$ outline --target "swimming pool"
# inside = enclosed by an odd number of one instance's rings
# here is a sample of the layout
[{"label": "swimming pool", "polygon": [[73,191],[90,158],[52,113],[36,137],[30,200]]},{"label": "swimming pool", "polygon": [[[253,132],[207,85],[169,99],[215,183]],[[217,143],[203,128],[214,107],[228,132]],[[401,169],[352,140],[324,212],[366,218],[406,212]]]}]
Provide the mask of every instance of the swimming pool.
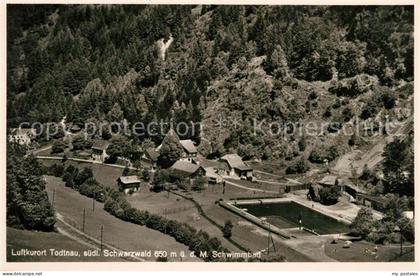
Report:
[{"label": "swimming pool", "polygon": [[299,226],[299,218],[301,219],[303,227],[313,230],[319,234],[329,234],[349,232],[349,226],[330,217],[292,201],[286,202],[253,204],[237,204],[237,208],[247,209],[247,212],[252,215],[259,218],[266,217],[269,223],[281,229],[297,227]]}]

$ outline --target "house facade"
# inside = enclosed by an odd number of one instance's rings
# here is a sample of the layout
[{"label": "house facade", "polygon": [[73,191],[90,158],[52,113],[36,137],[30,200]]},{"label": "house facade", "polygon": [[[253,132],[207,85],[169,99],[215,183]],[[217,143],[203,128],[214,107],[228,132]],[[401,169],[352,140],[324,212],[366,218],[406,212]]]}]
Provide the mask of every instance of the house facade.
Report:
[{"label": "house facade", "polygon": [[188,139],[186,140],[180,140],[180,142],[182,146],[184,151],[180,159],[182,161],[186,161],[192,163],[194,158],[196,158],[198,154],[197,148],[195,146],[192,140]]},{"label": "house facade", "polygon": [[344,191],[344,188],[343,181],[336,176],[332,175],[327,175],[317,182],[317,183],[323,187],[329,187],[336,186],[340,188],[340,191]]},{"label": "house facade", "polygon": [[226,175],[234,177],[244,178],[249,180],[252,179],[253,175],[253,169],[244,163],[239,155],[235,154],[228,154],[221,157],[220,161],[225,163],[226,164],[228,168],[226,171]]},{"label": "house facade", "polygon": [[16,143],[22,145],[29,145],[36,136],[36,130],[32,128],[27,129],[23,128],[12,128],[14,129],[10,129],[10,133],[8,137],[9,142],[14,143]]},{"label": "house facade", "polygon": [[152,170],[156,170],[157,168],[157,164],[160,154],[158,150],[153,148],[149,148],[144,151],[141,159],[150,166]]},{"label": "house facade", "polygon": [[140,191],[140,181],[138,177],[139,176],[133,175],[131,176],[122,176],[118,178],[117,183],[120,191],[124,192],[125,194],[129,194]]},{"label": "house facade", "polygon": [[92,159],[95,161],[104,162],[109,156],[108,154],[107,156],[106,149],[108,148],[109,144],[109,142],[107,141],[98,140],[94,142],[91,149],[92,151]]},{"label": "house facade", "polygon": [[202,167],[187,161],[177,160],[169,169],[169,174],[171,182],[180,181],[187,179],[192,180],[195,178],[205,175],[205,171]]}]

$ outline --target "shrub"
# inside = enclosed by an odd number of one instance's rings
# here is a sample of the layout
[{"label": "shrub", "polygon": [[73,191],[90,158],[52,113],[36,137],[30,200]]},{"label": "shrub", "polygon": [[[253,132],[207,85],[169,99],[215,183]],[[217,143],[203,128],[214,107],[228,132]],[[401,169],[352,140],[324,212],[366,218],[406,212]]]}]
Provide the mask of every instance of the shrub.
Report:
[{"label": "shrub", "polygon": [[165,186],[165,185],[169,180],[169,175],[168,171],[164,169],[159,169],[155,174],[152,183],[152,191],[159,192],[163,190]]},{"label": "shrub", "polygon": [[323,115],[324,118],[328,118],[331,117],[332,113],[331,114],[331,109],[329,106],[325,111]]},{"label": "shrub", "polygon": [[141,179],[147,182],[150,181],[150,174],[148,170],[147,169],[143,169],[145,170],[142,170],[141,175]]},{"label": "shrub", "polygon": [[396,97],[389,92],[386,92],[382,94],[381,99],[385,108],[387,109],[391,109],[391,108],[395,107],[396,101]]},{"label": "shrub", "polygon": [[49,167],[49,173],[53,175],[54,176],[58,177],[62,177],[64,172],[64,168],[62,164],[53,164],[53,165]]},{"label": "shrub", "polygon": [[316,92],[315,91],[311,91],[308,97],[309,100],[315,100],[318,96]]},{"label": "shrub", "polygon": [[340,122],[331,122],[328,126],[327,130],[331,133],[335,133],[339,131],[342,127],[342,123]]},{"label": "shrub", "polygon": [[224,225],[223,230],[222,228],[223,236],[226,238],[230,238],[232,235],[233,224],[232,223],[230,220],[227,220]]},{"label": "shrub", "polygon": [[200,191],[204,189],[207,182],[206,178],[202,177],[199,177],[195,179],[193,183],[193,190],[198,191]]},{"label": "shrub", "polygon": [[340,196],[340,192],[339,187],[334,186],[332,187],[326,187],[322,188],[319,192],[320,200],[321,203],[325,205],[333,205],[337,203]]},{"label": "shrub", "polygon": [[305,151],[306,147],[306,141],[304,137],[300,140],[299,139],[298,145],[299,151]]},{"label": "shrub", "polygon": [[359,117],[364,120],[368,119],[369,118],[374,117],[378,112],[378,107],[374,104],[367,104],[362,110],[362,111]]},{"label": "shrub", "polygon": [[299,160],[294,164],[286,168],[286,174],[290,174],[303,173],[307,172],[309,170],[309,166],[308,165],[305,161],[306,160]]},{"label": "shrub", "polygon": [[366,237],[371,233],[373,224],[374,222],[373,218],[373,214],[371,210],[365,207],[363,207],[358,211],[357,215],[353,221],[350,226],[351,231],[355,234],[360,235],[363,237]]},{"label": "shrub", "polygon": [[344,122],[347,122],[351,120],[351,119],[354,115],[352,109],[348,107],[345,107],[342,112],[342,115]]},{"label": "shrub", "polygon": [[52,154],[64,152],[64,150],[66,146],[64,142],[60,140],[58,140],[54,142],[52,146],[51,152]]},{"label": "shrub", "polygon": [[313,163],[323,163],[324,161],[325,160],[332,161],[338,157],[338,151],[336,147],[334,146],[329,147],[331,148],[326,149],[322,147],[320,148],[314,149],[310,154],[308,159]]}]

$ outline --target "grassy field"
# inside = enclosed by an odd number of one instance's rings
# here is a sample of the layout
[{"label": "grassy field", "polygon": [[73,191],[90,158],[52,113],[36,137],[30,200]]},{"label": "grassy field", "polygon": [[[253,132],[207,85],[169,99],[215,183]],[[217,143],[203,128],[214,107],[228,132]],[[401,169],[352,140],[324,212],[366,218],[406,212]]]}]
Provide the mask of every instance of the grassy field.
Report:
[{"label": "grassy field", "polygon": [[[207,215],[219,225],[223,225],[227,220],[231,220],[234,225],[232,239],[244,247],[249,249],[254,252],[262,250],[267,247],[267,237],[265,232],[257,231],[258,227],[214,203],[220,199],[228,199],[233,197],[256,196],[261,196],[267,194],[259,194],[236,187],[227,185],[226,187],[225,194],[222,194],[222,187],[210,185],[207,190],[199,192],[189,192],[181,194],[193,197],[201,206]],[[224,238],[220,229],[199,214],[193,203],[179,196],[172,194],[168,195],[166,192],[156,193],[148,191],[142,191],[127,197],[132,206],[136,208],[156,213],[175,220],[185,222],[197,229],[201,229],[213,236],[218,237],[227,248],[234,252],[241,251]],[[275,242],[276,247],[280,255],[284,255],[288,261],[309,261],[311,259],[279,242]]]},{"label": "grassy field", "polygon": [[[71,160],[67,160],[64,164],[66,166],[72,165],[82,170],[87,167],[91,168],[94,175],[98,182],[105,186],[117,188],[117,179],[122,175],[123,169],[115,167],[107,166],[99,164],[86,163],[82,162],[76,162]],[[40,160],[40,162],[46,166],[50,166],[56,163],[62,161],[52,160]]]},{"label": "grassy field", "polygon": [[[80,262],[93,261],[91,262],[116,261],[120,262],[125,260],[119,258],[105,257],[82,257],[84,256],[76,257],[64,256],[62,257],[50,256],[48,249],[54,249],[59,250],[63,249],[68,250],[77,251],[81,253],[86,250],[92,249],[86,245],[80,244],[69,238],[59,233],[53,232],[40,232],[21,230],[7,227],[7,261],[10,262]],[[47,249],[47,256],[12,256],[12,249],[16,252],[21,249],[36,250],[42,250]]]},{"label": "grassy field", "polygon": [[[150,250],[165,250],[169,252],[179,252],[183,251],[189,256],[189,251],[186,246],[177,242],[171,237],[145,227],[122,221],[109,214],[103,210],[103,204],[96,202],[94,212],[93,209],[93,200],[80,194],[72,189],[65,187],[61,179],[54,177],[46,176],[47,190],[50,200],[54,190],[55,192],[54,206],[57,212],[64,217],[65,221],[78,229],[82,229],[83,219],[83,209],[85,209],[85,233],[97,239],[100,239],[100,226],[104,225],[104,240],[105,242],[123,250],[133,250],[137,251]],[[196,258],[190,259],[186,258],[191,261],[198,259]],[[151,261],[156,260],[152,256]]]},{"label": "grassy field", "polygon": [[404,248],[403,252],[403,256],[400,256],[400,249],[399,245],[378,245],[378,250],[375,255],[374,250],[375,244],[370,243],[365,241],[353,242],[350,246],[350,248],[343,248],[344,242],[339,240],[337,244],[327,243],[325,249],[326,254],[331,257],[336,259],[342,262],[388,262],[392,261],[413,262],[414,260],[414,252],[413,248]]},{"label": "grassy field", "polygon": [[126,197],[133,207],[142,210],[147,210],[152,213],[158,214],[167,218],[187,223],[197,229],[200,229],[205,231],[211,236],[217,237],[225,247],[234,252],[239,252],[240,250],[224,239],[222,233],[219,228],[218,228],[203,217],[200,216],[194,204],[190,201],[181,197],[171,193],[168,198],[168,193],[164,192],[157,193],[148,191],[144,191]]}]

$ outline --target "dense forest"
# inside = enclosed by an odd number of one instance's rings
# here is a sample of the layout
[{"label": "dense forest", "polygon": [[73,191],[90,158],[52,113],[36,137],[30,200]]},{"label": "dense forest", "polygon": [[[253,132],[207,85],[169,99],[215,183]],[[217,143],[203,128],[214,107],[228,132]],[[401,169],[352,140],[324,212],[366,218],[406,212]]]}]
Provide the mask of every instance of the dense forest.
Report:
[{"label": "dense forest", "polygon": [[[90,122],[142,122],[146,124],[153,121],[201,122],[205,125],[202,131],[187,132],[182,138],[192,138],[200,144],[202,152],[208,156],[218,156],[229,151],[237,151],[246,159],[256,158],[269,159],[284,158],[288,160],[322,142],[315,139],[308,147],[304,138],[291,137],[288,141],[261,135],[251,135],[253,119],[275,122],[315,120],[338,122],[338,130],[344,122],[359,117],[365,120],[374,117],[382,110],[391,110],[398,98],[412,94],[413,69],[413,33],[414,11],[412,6],[353,6],[349,7],[329,6],[212,6],[84,5],[8,5],[7,13],[8,27],[8,91],[8,124],[11,128],[22,122],[57,122],[67,115],[67,121],[79,124]],[[215,130],[214,123],[220,115],[240,123],[236,127],[228,126],[221,130]],[[137,145],[149,137],[127,136]],[[174,40],[163,54],[159,42],[165,42]],[[163,139],[163,135],[150,137],[157,145]],[[343,144],[339,137],[336,144]]]},{"label": "dense forest", "polygon": [[48,231],[52,231],[56,221],[53,208],[49,200],[45,187],[45,182],[42,177],[45,172],[45,168],[33,157],[24,158],[24,149],[18,145],[13,144],[7,146],[7,225],[18,228],[23,228],[33,230]]}]

